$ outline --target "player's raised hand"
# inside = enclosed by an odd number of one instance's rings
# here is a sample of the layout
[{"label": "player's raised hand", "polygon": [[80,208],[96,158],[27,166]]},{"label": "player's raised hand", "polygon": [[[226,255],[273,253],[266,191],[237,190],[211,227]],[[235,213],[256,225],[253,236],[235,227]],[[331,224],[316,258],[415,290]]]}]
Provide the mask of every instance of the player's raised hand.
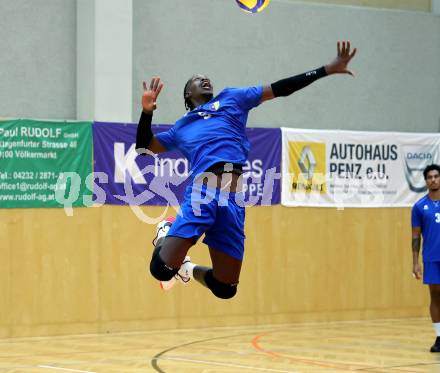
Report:
[{"label": "player's raised hand", "polygon": [[144,80],[143,87],[144,91],[142,97],[142,107],[144,112],[148,113],[152,113],[157,107],[156,102],[157,98],[159,95],[164,84],[160,81],[160,77],[152,77],[149,87]]},{"label": "player's raised hand", "polygon": [[355,47],[352,51],[350,41],[337,41],[337,57],[329,64],[325,66],[327,74],[348,74],[354,77],[354,73],[348,68],[348,64],[355,55],[357,50]]}]

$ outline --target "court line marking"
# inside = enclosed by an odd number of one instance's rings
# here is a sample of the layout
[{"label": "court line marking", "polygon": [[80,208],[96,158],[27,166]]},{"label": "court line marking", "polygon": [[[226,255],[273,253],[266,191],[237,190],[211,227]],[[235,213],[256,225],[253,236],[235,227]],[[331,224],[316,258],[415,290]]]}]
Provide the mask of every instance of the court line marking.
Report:
[{"label": "court line marking", "polygon": [[38,365],[39,368],[44,368],[58,370],[68,371],[72,372],[87,373],[98,373],[96,372],[73,369],[58,367],[47,365]]},{"label": "court line marking", "polygon": [[166,359],[162,356],[171,351],[175,350],[192,345],[205,342],[209,342],[215,340],[223,339],[228,338],[233,338],[237,337],[244,336],[254,335],[254,332],[248,332],[246,333],[237,334],[231,335],[226,335],[218,337],[210,338],[199,340],[197,340],[190,342],[178,345],[173,346],[158,353],[151,359],[151,365],[153,369],[160,373],[167,373],[159,367],[158,362],[158,360]]},{"label": "court line marking", "polygon": [[[379,370],[388,369],[392,369],[393,371],[398,370],[400,370],[397,368],[409,368],[414,367],[416,368],[420,366],[427,366],[440,365],[440,363],[438,362],[432,362],[428,363],[419,363],[407,365],[390,366],[378,367],[377,367],[373,369]],[[412,372],[410,371],[406,370],[403,372]],[[362,369],[358,370],[361,371],[362,371]]]},{"label": "court line marking", "polygon": [[[384,319],[372,320],[361,320],[329,321],[325,322],[319,321],[311,322],[253,325],[241,325],[237,327],[226,326],[210,327],[196,329],[192,328],[180,329],[172,329],[168,330],[176,333],[180,335],[190,331],[220,331],[239,330],[243,331],[250,330],[255,330],[251,333],[245,333],[206,339],[192,342],[178,346],[175,346],[163,351],[155,356],[150,361],[156,371],[166,373],[157,366],[157,360],[161,359],[161,355],[177,348],[197,343],[223,338],[254,334],[256,330],[266,330],[262,335],[274,332],[284,330],[286,326],[292,327],[298,330],[301,330],[316,326],[323,326],[326,328],[331,328],[342,325],[360,324],[365,325],[380,325],[385,322],[400,323],[401,319],[389,318]],[[12,343],[22,343],[31,340],[41,342],[46,341],[48,337],[22,337],[18,338],[8,338],[0,339],[0,345],[6,343],[9,345]],[[156,330],[154,331],[117,332],[105,336],[111,339],[124,336],[141,335],[152,335],[164,332],[161,330]],[[102,333],[95,333],[91,334],[82,334],[62,336],[54,336],[50,339],[57,340],[63,340],[75,338],[80,340],[98,337],[102,337]],[[405,319],[414,323],[421,320],[430,320],[426,317],[413,317]],[[382,369],[387,367],[370,367],[372,366],[355,370],[361,371],[365,369]],[[439,363],[422,363],[421,365],[437,365]],[[95,373],[97,372],[72,370],[71,371],[90,373]],[[124,351],[127,349],[116,349],[113,351]],[[89,351],[82,351],[81,353],[89,353]],[[61,369],[52,366],[51,369]],[[390,368],[395,369],[397,365]],[[271,326],[272,330],[267,330]]]},{"label": "court line marking", "polygon": [[237,364],[227,363],[222,363],[213,361],[203,360],[199,360],[183,358],[163,357],[161,357],[160,360],[167,360],[184,361],[189,362],[200,363],[210,365],[214,365],[227,367],[240,368],[256,370],[263,371],[271,372],[286,373],[301,373],[297,371],[278,370],[276,369],[259,367],[249,366]]},{"label": "court line marking", "polygon": [[[322,368],[326,368],[337,369],[345,371],[361,371],[371,373],[376,373],[376,370],[382,367],[377,367],[359,364],[358,367],[352,367],[346,363],[338,364],[314,360],[295,358],[278,354],[272,351],[266,350],[258,345],[258,340],[262,337],[269,334],[279,332],[277,331],[284,330],[278,327],[271,330],[267,330],[257,335],[251,332],[226,336],[228,335],[213,338],[209,338],[173,346],[158,353],[151,360],[151,367],[159,373],[168,373],[159,367],[158,360],[164,360],[168,358],[163,356],[171,351],[192,345],[215,340],[244,336],[255,335],[251,342],[254,348],[258,351],[273,357],[286,359],[287,358],[290,363],[302,363],[307,365],[318,366]],[[415,372],[407,371],[407,373],[417,373]],[[348,323],[346,322],[334,322],[337,323]],[[315,324],[319,326],[319,323]]]},{"label": "court line marking", "polygon": [[357,367],[352,367],[351,364],[343,363],[322,362],[322,361],[304,358],[301,358],[284,355],[270,350],[265,349],[259,345],[260,339],[264,336],[269,334],[273,334],[273,332],[267,332],[254,336],[251,342],[252,346],[258,351],[273,357],[288,359],[292,363],[302,363],[307,365],[318,366],[326,368],[330,368],[342,370],[347,371],[353,371],[357,369],[361,369],[365,370],[372,368],[368,365],[354,364],[359,366]]},{"label": "court line marking", "polygon": [[[274,357],[288,359],[292,363],[302,363],[307,365],[311,365],[320,366],[326,368],[330,368],[342,370],[347,371],[361,371],[370,373],[374,373],[378,369],[387,369],[384,367],[378,367],[374,366],[364,365],[353,363],[339,363],[325,362],[304,358],[293,357],[285,355],[269,350],[265,349],[261,347],[259,341],[262,337],[275,332],[276,331],[270,331],[254,336],[251,342],[252,346],[258,351]],[[416,373],[418,372],[404,370],[409,373]],[[398,370],[399,366],[392,369],[394,370]]]}]

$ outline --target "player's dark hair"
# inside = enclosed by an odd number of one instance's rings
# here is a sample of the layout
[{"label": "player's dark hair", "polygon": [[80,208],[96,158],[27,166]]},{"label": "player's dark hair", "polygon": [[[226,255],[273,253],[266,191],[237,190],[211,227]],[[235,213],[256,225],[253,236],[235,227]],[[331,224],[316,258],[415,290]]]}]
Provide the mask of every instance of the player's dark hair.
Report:
[{"label": "player's dark hair", "polygon": [[433,164],[429,165],[424,169],[423,174],[425,181],[427,180],[427,176],[429,172],[435,170],[440,174],[440,166],[436,164]]},{"label": "player's dark hair", "polygon": [[193,110],[195,106],[194,105],[191,100],[191,99],[186,97],[186,94],[191,84],[194,77],[193,75],[186,83],[184,89],[184,94],[183,92],[184,97],[184,101],[186,110],[188,111]]}]

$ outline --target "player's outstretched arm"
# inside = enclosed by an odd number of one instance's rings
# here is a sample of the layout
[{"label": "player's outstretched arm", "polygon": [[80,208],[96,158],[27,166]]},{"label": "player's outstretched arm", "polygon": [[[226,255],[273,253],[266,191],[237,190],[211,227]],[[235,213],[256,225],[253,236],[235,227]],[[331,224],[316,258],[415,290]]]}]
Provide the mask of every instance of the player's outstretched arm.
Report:
[{"label": "player's outstretched arm", "polygon": [[338,41],[337,46],[337,57],[330,63],[315,70],[314,70],[288,78],[280,80],[264,87],[261,102],[267,101],[276,97],[284,97],[304,88],[319,79],[328,75],[337,74],[347,74],[354,76],[353,72],[348,69],[348,65],[351,60],[356,54],[356,47],[351,51],[350,41]]},{"label": "player's outstretched arm", "polygon": [[143,82],[143,88],[144,90],[142,98],[142,111],[137,130],[136,139],[136,152],[140,154],[146,154],[146,149],[147,149],[155,153],[160,153],[166,151],[165,147],[156,139],[152,132],[151,127],[153,112],[157,108],[156,102],[164,84],[160,81],[160,77],[152,77],[149,87],[148,88],[146,82]]}]

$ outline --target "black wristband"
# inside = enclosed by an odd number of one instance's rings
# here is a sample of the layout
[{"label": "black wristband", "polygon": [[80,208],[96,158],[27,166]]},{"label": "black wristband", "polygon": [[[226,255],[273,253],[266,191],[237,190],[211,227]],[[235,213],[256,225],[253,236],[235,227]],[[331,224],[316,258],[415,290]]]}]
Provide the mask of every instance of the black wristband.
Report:
[{"label": "black wristband", "polygon": [[145,155],[152,138],[153,134],[151,129],[152,117],[152,113],[148,114],[142,111],[142,112],[137,129],[136,138],[136,152],[139,154],[143,154]]},{"label": "black wristband", "polygon": [[317,80],[328,75],[326,74],[325,66],[299,75],[297,75],[289,78],[283,79],[271,84],[272,90],[275,97],[287,96],[307,86]]}]

